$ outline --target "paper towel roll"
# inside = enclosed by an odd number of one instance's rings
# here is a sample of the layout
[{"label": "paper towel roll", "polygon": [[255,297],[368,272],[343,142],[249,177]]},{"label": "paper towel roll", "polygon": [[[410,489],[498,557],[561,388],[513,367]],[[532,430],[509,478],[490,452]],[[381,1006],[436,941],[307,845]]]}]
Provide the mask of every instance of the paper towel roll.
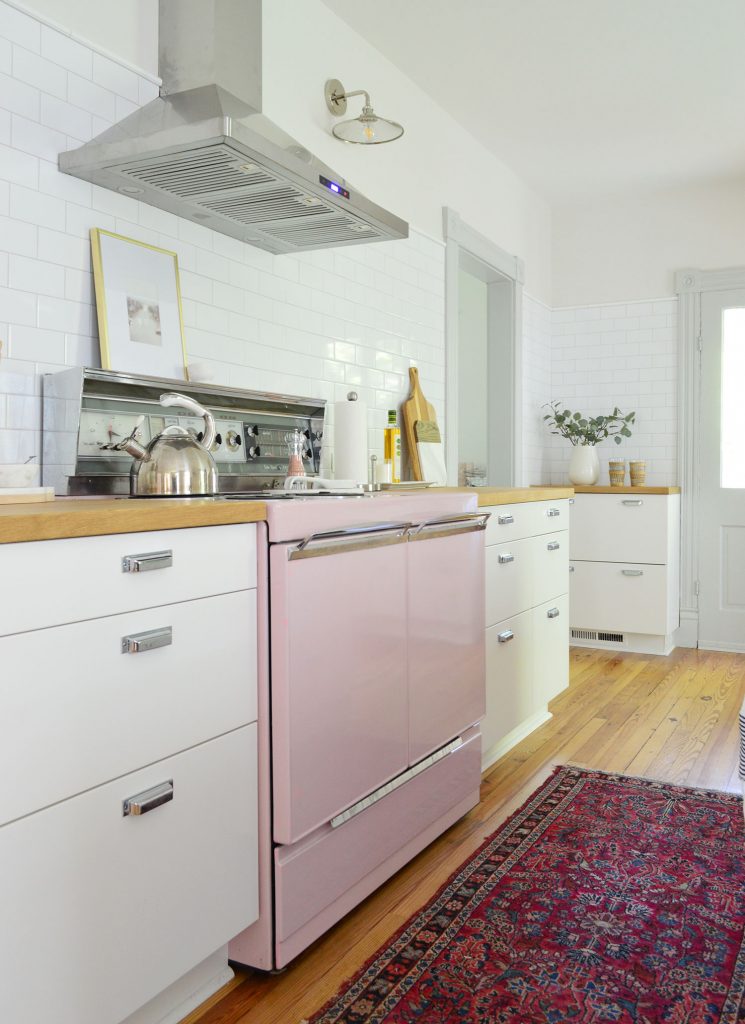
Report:
[{"label": "paper towel roll", "polygon": [[349,400],[334,403],[334,478],[355,480],[361,483],[367,482],[368,473],[367,410],[363,401]]}]

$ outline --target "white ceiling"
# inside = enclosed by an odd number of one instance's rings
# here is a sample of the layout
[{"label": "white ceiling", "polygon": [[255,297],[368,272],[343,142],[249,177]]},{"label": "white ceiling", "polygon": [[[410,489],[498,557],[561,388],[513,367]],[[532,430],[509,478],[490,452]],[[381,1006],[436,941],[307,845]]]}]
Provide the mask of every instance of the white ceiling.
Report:
[{"label": "white ceiling", "polygon": [[[325,4],[376,47],[492,151],[549,200],[559,204],[577,199],[745,178],[745,0],[324,0]],[[401,95],[399,106],[379,113],[406,124],[406,97]],[[349,84],[369,89],[375,102],[375,81]]]}]

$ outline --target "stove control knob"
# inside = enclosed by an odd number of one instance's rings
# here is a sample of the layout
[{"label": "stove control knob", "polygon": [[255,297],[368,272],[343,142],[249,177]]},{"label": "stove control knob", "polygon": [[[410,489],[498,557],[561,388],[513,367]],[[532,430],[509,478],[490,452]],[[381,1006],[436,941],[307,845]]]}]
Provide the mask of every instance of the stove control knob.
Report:
[{"label": "stove control knob", "polygon": [[261,453],[260,446],[255,446],[249,447],[248,455],[252,458],[256,458],[260,456]]},{"label": "stove control knob", "polygon": [[259,429],[257,425],[251,426],[246,426],[246,433],[248,437],[258,436],[259,432]]},{"label": "stove control knob", "polygon": [[228,430],[226,437],[226,443],[229,450],[234,451],[240,448],[242,444],[241,436],[235,430]]}]

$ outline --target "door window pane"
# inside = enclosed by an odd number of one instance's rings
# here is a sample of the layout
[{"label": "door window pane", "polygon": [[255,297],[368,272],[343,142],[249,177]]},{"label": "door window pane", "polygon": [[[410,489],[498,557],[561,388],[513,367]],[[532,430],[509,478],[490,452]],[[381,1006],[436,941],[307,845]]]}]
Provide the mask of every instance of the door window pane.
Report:
[{"label": "door window pane", "polygon": [[726,488],[745,488],[745,308],[733,308],[723,310],[722,333],[721,443],[721,487]]}]

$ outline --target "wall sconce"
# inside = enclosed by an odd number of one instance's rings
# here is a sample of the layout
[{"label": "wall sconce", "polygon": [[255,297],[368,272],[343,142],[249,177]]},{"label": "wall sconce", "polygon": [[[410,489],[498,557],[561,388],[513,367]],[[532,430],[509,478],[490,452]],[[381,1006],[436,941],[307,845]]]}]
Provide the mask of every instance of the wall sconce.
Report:
[{"label": "wall sconce", "polygon": [[344,121],[334,126],[331,133],[342,141],[364,145],[379,144],[393,141],[403,136],[404,128],[399,124],[376,115],[372,107],[369,94],[364,90],[347,92],[338,78],[326,81],[324,93],[327,107],[335,117],[343,116],[347,109],[347,99],[361,95],[365,98],[362,113],[356,118]]}]

